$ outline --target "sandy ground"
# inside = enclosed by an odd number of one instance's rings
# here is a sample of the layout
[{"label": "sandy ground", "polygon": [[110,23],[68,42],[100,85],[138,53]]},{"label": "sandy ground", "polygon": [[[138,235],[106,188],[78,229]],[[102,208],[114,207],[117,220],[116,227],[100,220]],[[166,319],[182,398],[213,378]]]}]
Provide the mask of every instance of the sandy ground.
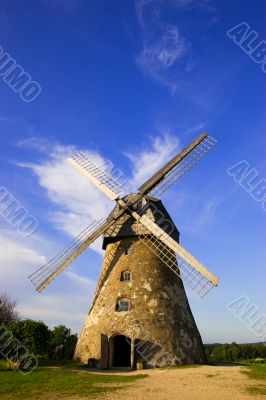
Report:
[{"label": "sandy ground", "polygon": [[[259,395],[255,397],[248,394],[245,389],[249,386],[262,384],[261,382],[252,380],[240,372],[245,367],[235,366],[201,366],[193,368],[182,368],[163,370],[146,370],[127,373],[127,375],[143,373],[149,376],[146,378],[127,385],[123,389],[105,394],[97,396],[97,399],[114,400],[140,400],[144,399],[163,400],[225,400],[266,399],[266,396]],[[119,372],[120,376],[125,374]]]}]

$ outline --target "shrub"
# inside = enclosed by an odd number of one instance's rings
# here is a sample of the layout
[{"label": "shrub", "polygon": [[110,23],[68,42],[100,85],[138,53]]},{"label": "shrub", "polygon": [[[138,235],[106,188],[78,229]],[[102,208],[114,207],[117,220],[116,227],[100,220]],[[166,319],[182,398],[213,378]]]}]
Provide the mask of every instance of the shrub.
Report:
[{"label": "shrub", "polygon": [[18,371],[19,369],[19,364],[20,363],[9,360],[0,360],[0,371]]}]

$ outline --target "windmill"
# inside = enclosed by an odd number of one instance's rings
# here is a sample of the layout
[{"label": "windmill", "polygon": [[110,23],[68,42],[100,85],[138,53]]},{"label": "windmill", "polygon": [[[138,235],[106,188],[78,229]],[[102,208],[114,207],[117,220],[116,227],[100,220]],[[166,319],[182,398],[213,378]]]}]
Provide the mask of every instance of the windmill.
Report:
[{"label": "windmill", "polygon": [[40,293],[44,288],[93,242],[102,234],[105,254],[91,308],[88,314],[76,348],[75,357],[94,366],[102,368],[115,367],[135,367],[137,360],[144,360],[148,366],[158,366],[172,364],[204,362],[204,353],[201,338],[192,315],[183,285],[185,281],[202,299],[220,280],[200,262],[179,244],[179,232],[158,197],[168,189],[205,156],[217,142],[205,133],[202,133],[143,184],[136,194],[121,195],[123,188],[116,179],[95,164],[82,152],[77,153],[67,160],[84,175],[107,196],[117,204],[106,220],[94,221],[87,227],[59,254],[29,277]]}]

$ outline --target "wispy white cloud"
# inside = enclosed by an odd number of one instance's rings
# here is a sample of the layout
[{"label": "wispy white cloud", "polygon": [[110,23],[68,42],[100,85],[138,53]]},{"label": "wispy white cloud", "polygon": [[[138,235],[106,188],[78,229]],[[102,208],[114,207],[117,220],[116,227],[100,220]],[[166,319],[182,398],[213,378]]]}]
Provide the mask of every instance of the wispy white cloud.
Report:
[{"label": "wispy white cloud", "polygon": [[85,286],[86,288],[90,287],[94,287],[96,282],[86,277],[77,274],[77,273],[68,270],[67,272],[66,270],[66,275],[72,280],[76,283],[77,283],[81,286]]},{"label": "wispy white cloud", "polygon": [[142,28],[146,28],[148,23],[153,23],[159,21],[162,15],[164,5],[165,6],[171,6],[175,8],[182,9],[189,7],[194,5],[198,7],[208,4],[209,0],[202,0],[200,3],[196,0],[166,0],[168,1],[162,0],[135,0],[136,16],[137,14],[138,21]]},{"label": "wispy white cloud", "polygon": [[[49,140],[45,138],[39,137],[31,136],[20,140],[16,143],[18,147],[22,147],[28,149],[34,149],[46,155],[51,153],[52,154],[58,154],[63,147],[53,140]],[[67,146],[68,150],[68,152],[74,151],[76,147],[72,146]]]},{"label": "wispy white cloud", "polygon": [[32,266],[36,266],[36,268],[42,265],[47,261],[44,255],[38,253],[38,251],[27,245],[25,241],[23,242],[21,238],[18,233],[11,231],[4,230],[0,230],[0,258],[1,284],[4,286],[10,284],[14,279],[17,281],[29,275],[32,270]]},{"label": "wispy white cloud", "polygon": [[144,40],[143,45],[143,49],[136,59],[137,63],[143,72],[148,75],[166,85],[171,87],[173,91],[176,85],[175,83],[171,83],[164,74],[166,72],[172,67],[186,54],[187,48],[186,42],[181,36],[177,27],[175,26],[166,27],[160,38],[151,39],[147,36]]},{"label": "wispy white cloud", "polygon": [[177,83],[173,73],[175,67],[184,57],[187,53],[189,48],[189,44],[181,34],[178,25],[163,21],[161,14],[164,6],[164,2],[151,0],[136,0],[136,13],[140,28],[140,34],[142,42],[142,49],[136,58],[136,63],[144,74],[163,85],[168,87],[172,94],[175,92]]},{"label": "wispy white cloud", "polygon": [[[31,283],[27,277],[36,269],[46,263],[47,260],[44,254],[49,244],[46,239],[32,237],[30,241],[23,239],[15,231],[0,230],[0,275],[1,287],[10,293],[14,299],[18,300],[18,311],[23,318],[42,319],[51,326],[61,323],[71,327],[77,332],[80,328],[92,297],[96,282],[86,277],[69,270],[63,274],[57,284],[52,286],[49,290],[40,294],[35,291]],[[62,291],[62,287],[67,289]]]},{"label": "wispy white cloud", "polygon": [[[144,75],[152,79],[162,85],[167,87],[171,94],[175,94],[177,90],[183,87],[186,77],[197,64],[197,61],[193,49],[193,45],[187,37],[185,25],[180,23],[179,17],[190,8],[199,8],[204,9],[208,15],[208,22],[215,11],[211,5],[209,0],[202,0],[201,2],[194,0],[135,0],[136,15],[140,30],[141,49],[135,60]],[[174,23],[173,15],[176,15],[175,21],[179,21]]]},{"label": "wispy white cloud", "polygon": [[189,135],[193,133],[203,132],[201,131],[205,128],[206,124],[205,122],[199,122],[198,124],[191,126],[188,128],[183,132],[185,135]]},{"label": "wispy white cloud", "polygon": [[[50,212],[49,217],[50,221],[59,229],[72,237],[77,235],[81,230],[93,220],[105,218],[111,210],[114,204],[81,174],[65,161],[66,157],[78,150],[73,146],[65,146],[33,138],[19,142],[19,145],[36,149],[45,154],[45,158],[38,163],[19,163],[20,166],[29,168],[37,175],[40,186],[44,189],[50,201],[57,206],[57,210]],[[155,137],[150,137],[148,144],[140,151],[128,151],[126,154],[131,163],[132,169],[132,176],[128,177],[135,187],[141,184],[173,156],[180,148],[179,138],[168,133],[164,133]],[[89,149],[84,150],[89,159],[100,165],[107,161],[98,153]],[[97,240],[91,247],[95,250],[101,253],[101,240]]]},{"label": "wispy white cloud", "polygon": [[133,174],[132,175],[132,179],[136,187],[142,184],[153,174],[177,152],[180,148],[180,143],[178,138],[168,134],[161,136],[157,136],[153,138],[150,138],[149,146],[145,147],[142,151],[131,152],[127,152],[126,155],[131,162]]},{"label": "wispy white cloud", "polygon": [[[32,147],[41,151],[46,154],[46,158],[38,163],[19,163],[20,166],[29,168],[37,175],[40,186],[45,190],[50,201],[56,205],[58,209],[50,213],[49,217],[52,223],[59,229],[72,237],[76,236],[87,225],[93,221],[107,217],[114,204],[107,198],[77,170],[67,163],[66,158],[79,150],[73,146],[65,146],[58,144],[52,144],[48,142],[32,138],[18,144],[22,146]],[[90,150],[83,150],[87,157],[100,166],[107,161],[97,152]],[[101,246],[98,240],[91,247],[95,250],[101,253]]]},{"label": "wispy white cloud", "polygon": [[50,327],[60,324],[64,324],[67,326],[72,328],[75,332],[79,331],[87,311],[88,311],[89,301],[92,295],[91,287],[81,291],[81,287],[77,287],[75,291],[66,292],[64,293],[52,294],[32,295],[19,301],[19,312],[22,317],[38,320],[40,319],[45,321]]}]

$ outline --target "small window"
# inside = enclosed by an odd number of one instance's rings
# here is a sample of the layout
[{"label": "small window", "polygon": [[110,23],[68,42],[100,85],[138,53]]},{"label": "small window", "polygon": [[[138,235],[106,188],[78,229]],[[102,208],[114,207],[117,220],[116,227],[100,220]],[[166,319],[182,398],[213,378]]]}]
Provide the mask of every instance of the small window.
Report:
[{"label": "small window", "polygon": [[122,298],[118,300],[116,304],[116,311],[119,312],[129,311],[129,309],[130,303],[128,299]]},{"label": "small window", "polygon": [[127,247],[125,251],[125,255],[131,255],[132,253],[132,247],[128,246],[130,247]]},{"label": "small window", "polygon": [[123,271],[121,275],[121,281],[131,281],[132,279],[132,275],[130,271]]}]

